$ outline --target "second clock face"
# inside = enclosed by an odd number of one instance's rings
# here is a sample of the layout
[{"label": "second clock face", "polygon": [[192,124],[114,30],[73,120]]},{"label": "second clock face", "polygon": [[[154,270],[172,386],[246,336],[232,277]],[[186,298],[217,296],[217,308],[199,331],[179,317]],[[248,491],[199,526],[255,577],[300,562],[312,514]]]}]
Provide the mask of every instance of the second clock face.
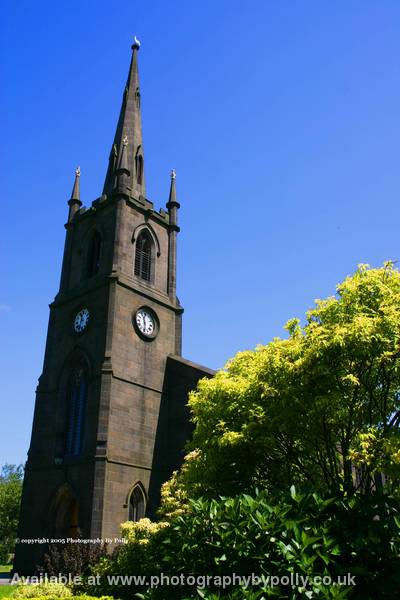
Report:
[{"label": "second clock face", "polygon": [[147,337],[154,337],[156,329],[156,325],[155,318],[149,310],[142,308],[137,311],[135,319],[136,319],[136,324],[140,332]]},{"label": "second clock face", "polygon": [[81,333],[86,327],[88,323],[89,319],[89,311],[86,307],[78,312],[74,320],[74,329],[76,333]]}]

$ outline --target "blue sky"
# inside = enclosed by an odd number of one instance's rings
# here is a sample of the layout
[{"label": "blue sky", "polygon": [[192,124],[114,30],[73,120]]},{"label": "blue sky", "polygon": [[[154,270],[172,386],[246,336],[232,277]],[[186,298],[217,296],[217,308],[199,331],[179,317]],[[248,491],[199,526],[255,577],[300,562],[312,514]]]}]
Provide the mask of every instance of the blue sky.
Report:
[{"label": "blue sky", "polygon": [[311,1],[229,0],[126,2],[86,1],[54,2],[22,0],[4,5],[1,28],[2,122],[1,149],[2,183],[0,324],[2,332],[0,462],[24,462],[29,442],[36,384],[42,368],[49,305],[58,289],[67,211],[76,164],[82,166],[81,189],[85,205],[100,195],[130,59],[130,46],[134,33],[141,39],[140,64],[147,194],[158,208],[167,202],[170,168],[176,168],[182,232],[179,237],[178,294],[185,308],[183,356],[217,369],[239,350],[251,348],[284,333],[282,327],[289,318],[303,315],[316,298],[334,294],[335,285],[363,261],[379,267],[385,259],[400,259],[399,213],[400,199],[399,141],[400,137],[400,3],[396,0]]}]

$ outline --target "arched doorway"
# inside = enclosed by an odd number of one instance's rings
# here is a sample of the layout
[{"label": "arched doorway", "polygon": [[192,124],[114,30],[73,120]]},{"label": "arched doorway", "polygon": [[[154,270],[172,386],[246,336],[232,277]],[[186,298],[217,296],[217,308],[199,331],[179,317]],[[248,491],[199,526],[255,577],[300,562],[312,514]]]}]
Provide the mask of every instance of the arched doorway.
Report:
[{"label": "arched doorway", "polygon": [[79,521],[79,505],[75,495],[68,484],[64,484],[57,492],[53,502],[51,513],[53,535],[58,538],[76,538],[80,536]]}]

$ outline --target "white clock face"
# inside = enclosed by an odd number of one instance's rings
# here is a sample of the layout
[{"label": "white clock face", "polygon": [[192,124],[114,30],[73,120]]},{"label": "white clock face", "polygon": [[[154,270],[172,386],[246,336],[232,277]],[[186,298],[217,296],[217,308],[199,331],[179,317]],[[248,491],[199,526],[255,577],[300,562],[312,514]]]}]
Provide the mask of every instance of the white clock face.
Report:
[{"label": "white clock face", "polygon": [[78,312],[74,320],[74,330],[78,333],[82,332],[86,327],[88,323],[89,319],[89,311],[86,307]]},{"label": "white clock face", "polygon": [[155,331],[155,320],[151,313],[144,309],[140,309],[136,314],[136,322],[137,326],[141,333],[147,336],[152,336]]}]

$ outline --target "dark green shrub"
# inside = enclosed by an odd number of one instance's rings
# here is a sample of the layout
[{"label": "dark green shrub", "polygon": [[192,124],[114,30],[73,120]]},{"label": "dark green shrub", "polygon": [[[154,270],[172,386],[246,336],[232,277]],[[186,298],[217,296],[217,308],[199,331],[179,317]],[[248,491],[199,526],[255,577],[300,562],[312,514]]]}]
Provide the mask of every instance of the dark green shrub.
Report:
[{"label": "dark green shrub", "polygon": [[[119,598],[132,598],[134,592],[141,593],[143,598],[158,600],[193,598],[257,599],[271,596],[290,599],[303,597],[368,599],[395,598],[400,585],[399,561],[400,553],[400,538],[398,502],[390,497],[356,495],[350,498],[323,499],[315,494],[297,494],[293,488],[291,494],[274,499],[262,492],[252,496],[244,494],[231,498],[192,501],[188,512],[171,520],[168,526],[158,526],[146,533],[142,526],[142,536],[136,534],[110,558],[99,562],[93,570],[101,575],[101,586],[95,593],[111,594]],[[139,587],[109,586],[106,576],[112,574],[161,575],[209,575],[222,577],[228,575],[287,576],[329,576],[335,581],[349,574],[355,578],[356,585],[352,587],[329,585],[318,582],[310,583],[306,589],[280,584],[273,587],[268,583],[244,590],[239,588],[222,590],[216,586],[198,590],[194,587],[165,586],[148,590]],[[133,531],[141,527],[140,523],[131,526]]]},{"label": "dark green shrub", "polygon": [[90,566],[98,562],[102,557],[107,556],[107,549],[106,545],[96,544],[92,543],[88,544],[78,543],[56,544],[50,544],[47,551],[43,559],[43,564],[37,568],[38,572],[46,574],[47,576],[70,575],[73,577],[87,574],[90,570]]}]

